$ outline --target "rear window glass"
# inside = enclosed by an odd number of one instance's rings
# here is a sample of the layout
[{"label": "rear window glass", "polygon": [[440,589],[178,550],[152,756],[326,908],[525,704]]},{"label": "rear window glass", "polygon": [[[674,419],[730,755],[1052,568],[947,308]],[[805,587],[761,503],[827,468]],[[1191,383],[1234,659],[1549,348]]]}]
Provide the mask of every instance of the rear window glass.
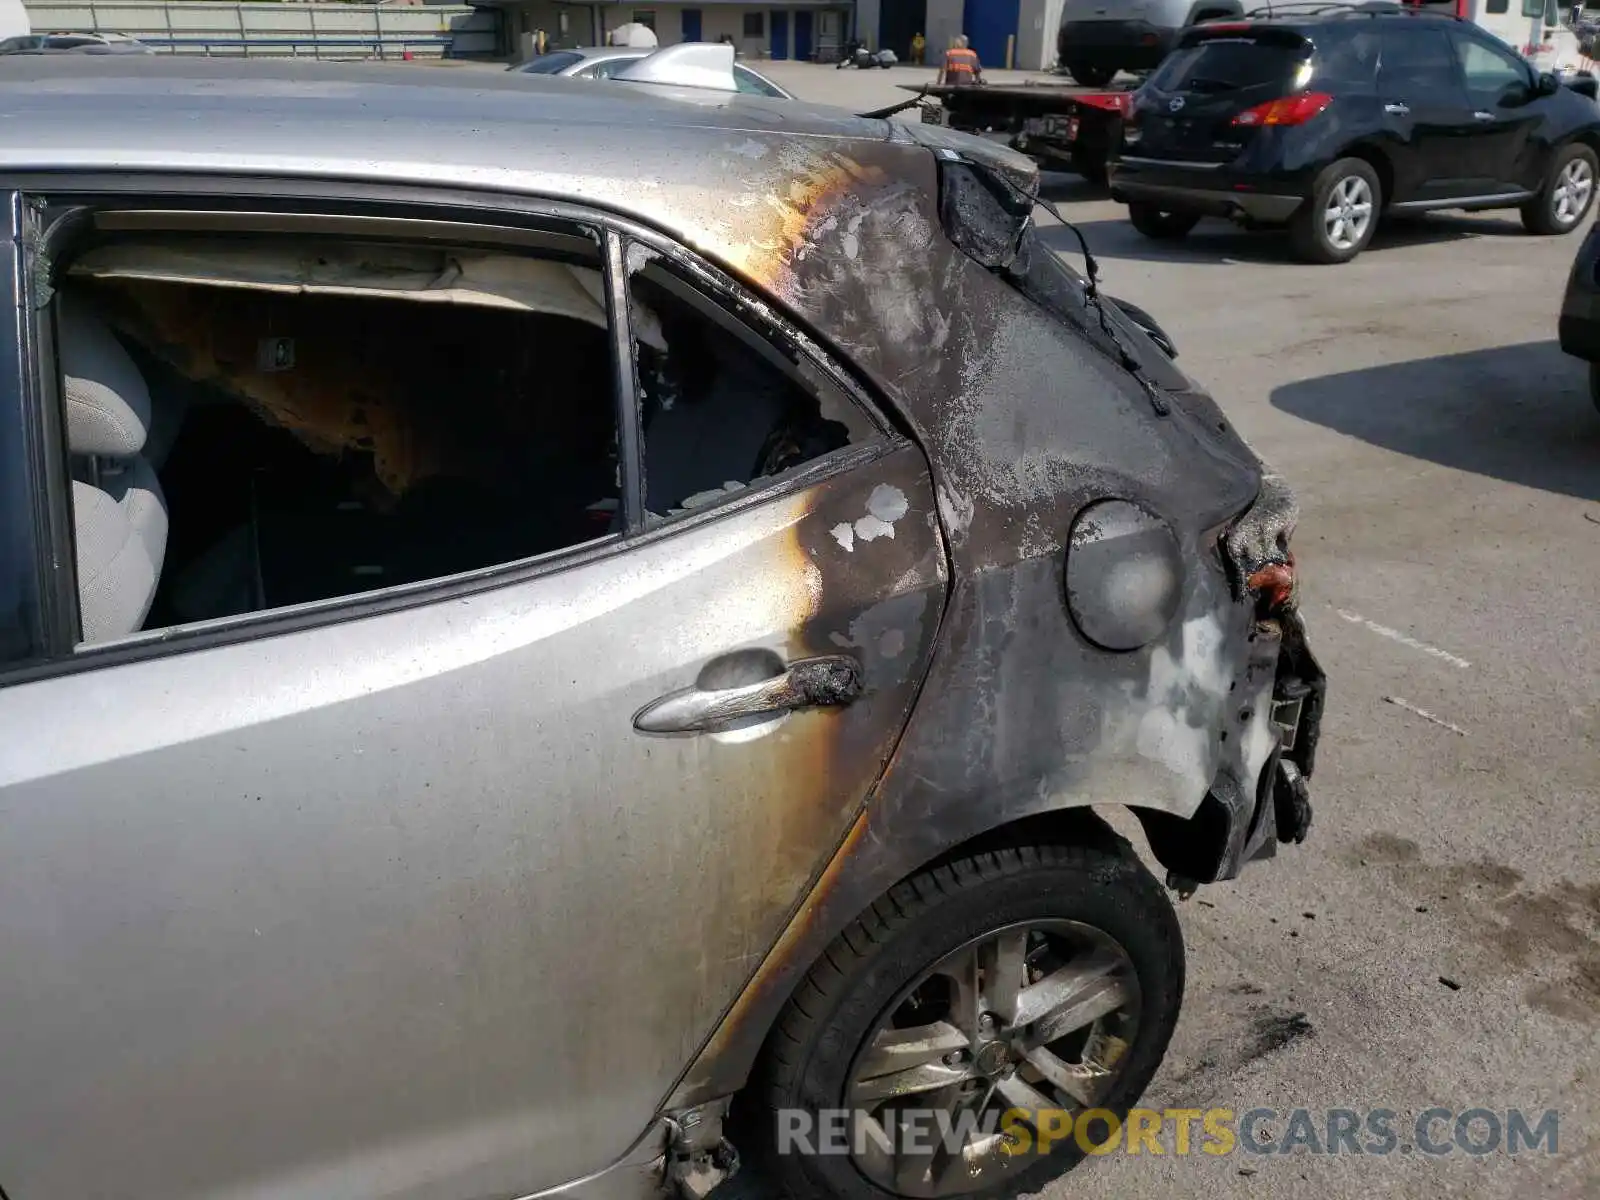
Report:
[{"label": "rear window glass", "polygon": [[545,74],[555,74],[583,60],[583,55],[567,52],[556,52],[547,54],[531,60],[520,68],[524,73]]},{"label": "rear window glass", "polygon": [[735,66],[734,71],[737,89],[740,93],[782,98],[782,93],[748,69]]},{"label": "rear window glass", "polygon": [[1155,73],[1149,85],[1164,91],[1236,91],[1272,83],[1284,83],[1293,76],[1295,67],[1306,57],[1307,46],[1260,42],[1251,38],[1210,38],[1193,46],[1179,46]]},{"label": "rear window glass", "polygon": [[1284,83],[1292,77],[1296,66],[1306,57],[1308,46],[1265,42],[1247,38],[1214,38],[1177,49],[1164,62],[1150,81],[1152,87],[1163,91],[1224,92],[1263,85]]}]

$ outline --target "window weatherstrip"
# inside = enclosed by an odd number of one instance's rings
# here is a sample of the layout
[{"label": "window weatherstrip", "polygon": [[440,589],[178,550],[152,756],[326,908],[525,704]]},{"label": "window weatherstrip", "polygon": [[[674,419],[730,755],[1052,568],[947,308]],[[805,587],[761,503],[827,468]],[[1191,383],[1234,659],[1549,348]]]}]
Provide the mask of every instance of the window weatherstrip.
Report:
[{"label": "window weatherstrip", "polygon": [[617,410],[619,457],[622,469],[621,496],[625,527],[630,534],[645,529],[645,482],[638,378],[628,300],[629,284],[623,237],[616,229],[606,228],[604,235],[604,253],[607,313],[612,334]]},{"label": "window weatherstrip", "polygon": [[54,356],[54,334],[50,322],[51,308],[42,307],[40,291],[53,249],[42,235],[42,212],[17,192],[9,196],[10,219],[18,240],[13,253],[15,316],[16,379],[20,388],[20,411],[24,423],[23,440],[28,459],[23,472],[33,493],[36,573],[33,581],[41,638],[38,648],[46,655],[69,652],[80,637],[71,479],[67,467],[64,411],[54,373],[40,370],[43,355]]}]

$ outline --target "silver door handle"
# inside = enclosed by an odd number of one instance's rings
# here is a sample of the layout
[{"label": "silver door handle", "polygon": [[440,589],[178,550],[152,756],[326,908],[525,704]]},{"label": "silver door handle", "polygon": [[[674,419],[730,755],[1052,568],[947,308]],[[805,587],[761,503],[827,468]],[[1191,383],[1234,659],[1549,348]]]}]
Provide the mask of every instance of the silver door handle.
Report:
[{"label": "silver door handle", "polygon": [[1385,112],[1392,115],[1405,115],[1410,113],[1410,107],[1402,103],[1387,103],[1383,106]]},{"label": "silver door handle", "polygon": [[863,690],[861,665],[853,656],[832,655],[794,661],[782,674],[755,684],[725,689],[686,688],[659,698],[638,711],[633,722],[636,731],[658,734],[712,732],[722,726],[753,716],[776,715],[808,707],[846,705],[857,699]]},{"label": "silver door handle", "polygon": [[1495,113],[1481,110],[1473,112],[1473,118],[1481,122],[1486,122],[1496,120]]}]

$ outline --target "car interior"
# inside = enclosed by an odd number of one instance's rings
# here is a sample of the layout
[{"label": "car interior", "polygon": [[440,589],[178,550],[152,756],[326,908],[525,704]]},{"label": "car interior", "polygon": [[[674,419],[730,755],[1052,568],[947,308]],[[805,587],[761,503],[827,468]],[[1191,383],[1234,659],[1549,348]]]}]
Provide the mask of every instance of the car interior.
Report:
[{"label": "car interior", "polygon": [[[540,257],[446,246],[366,243],[335,239],[169,235],[105,240],[70,259],[56,277],[54,337],[71,475],[82,636],[85,643],[386,588],[534,558],[621,532],[614,352],[594,245],[574,236]],[[663,521],[851,443],[852,402],[806,378],[796,363],[668,269],[651,263],[630,284],[650,518]]]}]

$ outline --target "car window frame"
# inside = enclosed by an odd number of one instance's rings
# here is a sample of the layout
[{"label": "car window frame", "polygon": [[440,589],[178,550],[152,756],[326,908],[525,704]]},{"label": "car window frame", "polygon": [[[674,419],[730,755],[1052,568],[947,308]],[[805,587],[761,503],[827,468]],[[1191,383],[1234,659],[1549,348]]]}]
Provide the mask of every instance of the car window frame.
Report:
[{"label": "car window frame", "polygon": [[[0,386],[0,399],[6,402],[0,419],[9,429],[9,436],[0,440],[0,452],[7,456],[0,464],[0,503],[4,503],[4,520],[14,521],[19,626],[27,647],[21,656],[0,661],[0,677],[26,670],[47,659],[63,635],[76,627],[76,584],[74,564],[70,554],[71,540],[70,487],[65,464],[50,449],[64,439],[65,416],[59,403],[50,403],[37,370],[39,323],[25,299],[29,285],[25,249],[34,231],[34,216],[20,191],[4,188],[11,249],[0,275],[13,299],[0,358],[5,384]],[[71,590],[72,603],[69,610],[59,600]]]},{"label": "car window frame", "polygon": [[[870,384],[808,330],[745,285],[671,236],[616,214],[565,201],[419,186],[169,175],[61,175],[0,178],[0,189],[32,205],[87,206],[148,214],[156,223],[196,220],[200,228],[265,234],[335,228],[398,240],[446,240],[515,249],[517,236],[552,221],[597,228],[611,326],[626,528],[546,554],[445,577],[145,632],[102,643],[80,645],[66,445],[52,346],[34,346],[23,361],[33,382],[34,423],[40,445],[28,487],[32,500],[61,514],[48,552],[68,569],[37,581],[36,592],[63,616],[49,632],[42,656],[0,666],[0,687],[306,630],[515,586],[627,552],[640,545],[715,521],[856,470],[901,448],[909,439]],[[796,349],[859,409],[875,436],[818,457],[787,473],[748,486],[671,521],[650,523],[644,509],[642,442],[632,328],[627,305],[626,247],[631,240],[680,265],[699,286],[768,340]],[[52,322],[35,320],[51,299],[38,293],[39,273],[23,265],[22,309],[45,331]],[[57,469],[47,479],[38,468],[53,463]]]}]

